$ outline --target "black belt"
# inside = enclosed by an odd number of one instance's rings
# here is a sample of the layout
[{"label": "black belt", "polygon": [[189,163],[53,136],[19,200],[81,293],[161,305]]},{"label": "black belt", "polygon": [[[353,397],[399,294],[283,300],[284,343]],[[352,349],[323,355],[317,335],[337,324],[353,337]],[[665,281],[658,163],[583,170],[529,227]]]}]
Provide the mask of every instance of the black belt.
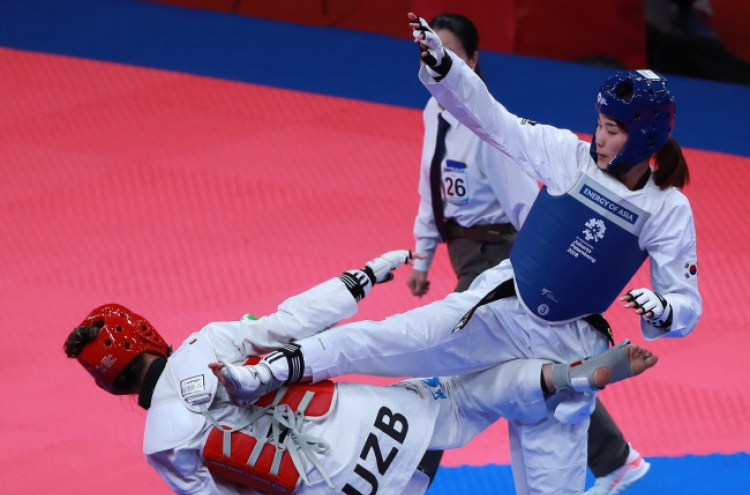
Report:
[{"label": "black belt", "polygon": [[464,227],[453,221],[448,221],[445,225],[448,237],[446,241],[452,239],[466,239],[481,243],[498,243],[504,240],[503,236],[517,232],[515,228],[511,223],[478,225],[471,227]]},{"label": "black belt", "polygon": [[[514,281],[511,277],[511,279],[504,281],[487,294],[470,310],[466,313],[454,328],[453,332],[460,330],[465,326],[478,308],[491,302],[511,297],[517,297]],[[614,345],[613,333],[609,324],[601,314],[595,313],[581,318],[606,337],[610,345]]]}]

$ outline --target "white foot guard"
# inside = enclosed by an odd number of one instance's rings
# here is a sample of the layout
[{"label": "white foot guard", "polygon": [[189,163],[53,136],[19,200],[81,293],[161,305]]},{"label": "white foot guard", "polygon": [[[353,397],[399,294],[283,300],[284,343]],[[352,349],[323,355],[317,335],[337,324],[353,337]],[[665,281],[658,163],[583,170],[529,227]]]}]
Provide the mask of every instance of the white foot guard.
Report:
[{"label": "white foot guard", "polygon": [[226,389],[233,404],[244,407],[251,405],[264,395],[278,389],[281,385],[281,381],[275,378],[267,364],[263,362],[252,366],[240,366],[221,362],[221,366],[210,366]]},{"label": "white foot guard", "polygon": [[579,392],[595,392],[605,388],[596,385],[594,379],[594,372],[600,368],[607,368],[611,373],[611,378],[608,383],[613,383],[633,376],[629,353],[626,348],[631,342],[627,339],[604,352],[581,361],[569,364],[552,364],[552,378],[554,387],[558,393],[568,390],[573,390]]},{"label": "white foot guard", "polygon": [[240,366],[223,363],[213,363],[208,365],[222,384],[226,388],[232,402],[239,406],[247,406],[252,404],[265,394],[278,390],[282,384],[291,384],[299,382],[304,376],[305,369],[304,360],[300,346],[295,343],[290,343],[265,356],[257,365],[249,366]]}]

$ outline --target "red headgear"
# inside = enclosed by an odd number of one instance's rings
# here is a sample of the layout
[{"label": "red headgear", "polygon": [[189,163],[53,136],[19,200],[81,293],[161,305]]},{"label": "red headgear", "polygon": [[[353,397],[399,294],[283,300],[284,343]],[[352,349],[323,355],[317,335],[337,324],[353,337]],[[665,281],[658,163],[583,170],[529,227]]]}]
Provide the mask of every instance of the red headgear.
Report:
[{"label": "red headgear", "polygon": [[95,340],[85,345],[77,359],[93,377],[98,385],[112,394],[119,395],[123,393],[113,389],[113,383],[122,370],[142,353],[149,352],[165,358],[169,355],[169,349],[164,340],[151,325],[148,321],[139,315],[118,304],[108,304],[94,309],[79,326],[94,326],[98,323],[104,324]]}]

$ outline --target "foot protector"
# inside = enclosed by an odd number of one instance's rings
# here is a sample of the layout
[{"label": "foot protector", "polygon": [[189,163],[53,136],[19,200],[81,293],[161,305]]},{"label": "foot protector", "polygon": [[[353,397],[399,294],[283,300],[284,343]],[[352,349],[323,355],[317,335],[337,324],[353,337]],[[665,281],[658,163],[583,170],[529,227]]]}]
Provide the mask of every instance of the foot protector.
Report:
[{"label": "foot protector", "polygon": [[554,364],[552,368],[552,380],[557,392],[572,390],[579,392],[595,392],[604,388],[594,385],[594,372],[601,367],[609,368],[611,375],[610,384],[634,376],[626,347],[630,342],[628,338],[604,352],[581,361],[574,362],[569,365],[559,364]]},{"label": "foot protector", "polygon": [[226,389],[233,404],[240,406],[247,406],[251,405],[261,397],[266,394],[277,390],[281,385],[281,381],[275,378],[269,367],[266,363],[261,362],[257,365],[249,366],[240,366],[222,362],[224,366],[220,372],[227,383]]}]

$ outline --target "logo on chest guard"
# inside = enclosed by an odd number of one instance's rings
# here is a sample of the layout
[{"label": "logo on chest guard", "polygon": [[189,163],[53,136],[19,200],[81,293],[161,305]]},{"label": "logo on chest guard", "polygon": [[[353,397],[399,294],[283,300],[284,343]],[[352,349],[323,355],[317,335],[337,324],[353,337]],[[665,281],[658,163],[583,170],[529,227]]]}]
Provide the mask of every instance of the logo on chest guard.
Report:
[{"label": "logo on chest guard", "polygon": [[555,302],[559,302],[555,297],[553,291],[544,287],[542,289],[541,295]]},{"label": "logo on chest guard", "polygon": [[594,218],[593,218],[585,223],[585,229],[581,232],[584,234],[587,241],[591,241],[598,242],[599,239],[603,239],[604,235],[606,231],[606,226],[603,220]]}]

